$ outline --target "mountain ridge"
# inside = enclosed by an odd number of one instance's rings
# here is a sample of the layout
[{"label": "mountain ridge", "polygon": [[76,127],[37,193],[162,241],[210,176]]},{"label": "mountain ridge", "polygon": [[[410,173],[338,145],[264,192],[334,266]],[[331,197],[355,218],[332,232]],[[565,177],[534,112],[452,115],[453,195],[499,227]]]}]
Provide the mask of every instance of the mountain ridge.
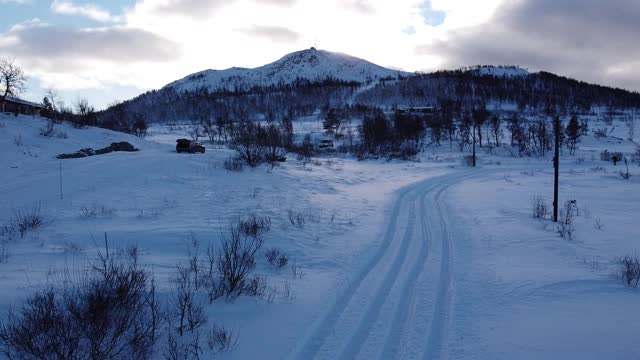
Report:
[{"label": "mountain ridge", "polygon": [[192,91],[204,88],[209,91],[229,90],[234,91],[249,89],[258,86],[267,86],[292,83],[297,80],[321,81],[329,79],[350,82],[366,83],[377,80],[389,78],[396,78],[413,75],[411,73],[389,69],[360,58],[341,53],[311,48],[288,54],[273,62],[256,68],[250,68],[234,67],[222,70],[216,70],[210,69],[194,73],[168,84],[163,88],[172,88],[178,91]]},{"label": "mountain ridge", "polygon": [[389,110],[406,107],[446,104],[455,104],[457,109],[467,109],[489,103],[506,104],[518,111],[537,111],[541,109],[557,109],[564,112],[589,112],[592,108],[606,106],[610,108],[640,108],[640,93],[585,82],[542,71],[530,72],[522,67],[484,65],[424,73],[411,73],[388,69],[356,57],[312,48],[288,54],[273,63],[252,69],[235,67],[224,70],[204,70],[173,82],[158,90],[152,90],[133,98],[114,105],[98,113],[98,121],[116,129],[128,129],[135,118],[147,117],[152,122],[193,121],[197,119],[247,119],[258,120],[285,116],[292,118],[309,115],[331,108],[383,109]]}]

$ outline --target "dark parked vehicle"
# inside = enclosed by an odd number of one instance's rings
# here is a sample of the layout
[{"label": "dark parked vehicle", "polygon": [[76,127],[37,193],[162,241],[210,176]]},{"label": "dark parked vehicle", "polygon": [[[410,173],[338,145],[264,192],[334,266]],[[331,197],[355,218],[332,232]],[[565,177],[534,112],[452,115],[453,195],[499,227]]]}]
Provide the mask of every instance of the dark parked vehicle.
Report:
[{"label": "dark parked vehicle", "polygon": [[205,152],[205,148],[200,142],[187,139],[177,139],[176,152],[179,153],[183,152],[194,153],[203,153]]},{"label": "dark parked vehicle", "polygon": [[318,146],[319,149],[329,149],[334,147],[333,141],[325,139],[326,140],[321,140]]}]

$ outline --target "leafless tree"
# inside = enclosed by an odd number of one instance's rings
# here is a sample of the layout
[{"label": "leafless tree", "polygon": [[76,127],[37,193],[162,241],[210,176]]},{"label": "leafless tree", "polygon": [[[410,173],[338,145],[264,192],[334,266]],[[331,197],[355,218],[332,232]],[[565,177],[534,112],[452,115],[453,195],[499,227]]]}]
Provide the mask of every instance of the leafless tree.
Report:
[{"label": "leafless tree", "polygon": [[95,109],[91,106],[86,98],[77,98],[74,104],[76,115],[77,113],[77,119],[71,123],[76,127],[80,128],[89,125],[95,125],[96,122]]},{"label": "leafless tree", "polygon": [[86,98],[78,98],[74,104],[77,114],[84,116],[94,112],[94,108],[91,106]]},{"label": "leafless tree", "polygon": [[635,140],[634,139],[635,133],[635,126],[636,122],[635,115],[635,109],[632,114],[625,117],[625,124],[627,127],[628,135],[627,139],[631,141]]},{"label": "leafless tree", "polygon": [[5,101],[8,96],[16,96],[24,90],[27,78],[22,69],[17,65],[13,59],[3,58],[0,61],[0,91],[2,95],[3,105],[3,113],[5,109]]},{"label": "leafless tree", "polygon": [[53,87],[48,87],[45,91],[45,97],[50,101],[53,111],[57,111],[57,106],[59,95],[57,89]]},{"label": "leafless tree", "polygon": [[214,143],[215,137],[217,133],[216,128],[216,124],[211,117],[206,117],[200,122],[200,126],[202,127],[204,133],[208,138],[210,143]]}]

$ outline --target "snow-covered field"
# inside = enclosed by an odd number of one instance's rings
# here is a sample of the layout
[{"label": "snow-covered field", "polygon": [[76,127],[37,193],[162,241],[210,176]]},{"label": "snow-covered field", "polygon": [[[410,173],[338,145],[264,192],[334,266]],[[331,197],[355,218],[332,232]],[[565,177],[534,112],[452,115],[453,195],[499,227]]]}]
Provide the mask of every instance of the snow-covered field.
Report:
[{"label": "snow-covered field", "polygon": [[[640,329],[640,315],[635,307],[640,300],[640,289],[628,289],[619,278],[617,258],[639,250],[640,172],[637,164],[630,164],[631,180],[622,180],[613,165],[599,160],[600,150],[634,152],[635,145],[625,139],[622,122],[605,139],[584,138],[576,156],[563,156],[560,201],[576,200],[578,209],[573,240],[561,238],[550,221],[532,218],[531,199],[538,195],[551,204],[553,176],[550,159],[517,158],[480,152],[481,165],[477,170],[461,166],[461,154],[447,147],[426,150],[419,162],[356,161],[346,157],[322,157],[306,165],[292,157],[275,170],[264,167],[239,173],[224,171],[223,161],[233,154],[230,150],[210,147],[205,154],[175,154],[174,141],[184,133],[152,128],[146,140],[101,129],[78,129],[56,124],[57,135],[50,138],[39,135],[46,122],[38,118],[0,115],[0,225],[10,221],[15,212],[39,205],[50,224],[10,244],[8,261],[0,264],[1,311],[48,283],[60,272],[80,266],[102,249],[104,233],[115,246],[139,245],[141,262],[155,273],[162,292],[171,293],[176,264],[186,262],[195,239],[203,246],[220,241],[221,235],[236,218],[252,214],[270,217],[273,227],[265,235],[265,248],[279,247],[290,257],[288,268],[274,271],[260,255],[257,272],[264,275],[274,300],[244,297],[230,304],[221,299],[207,306],[210,322],[219,322],[238,330],[238,348],[220,356],[231,359],[262,358],[320,359],[461,358],[496,359],[529,358],[639,358],[640,348],[634,338]],[[108,154],[79,159],[57,160],[53,156],[87,147],[101,148],[115,141],[130,141],[140,152]],[[292,225],[288,218],[289,211],[304,214],[304,225]],[[298,132],[315,129],[310,121],[295,125]],[[97,216],[84,216],[84,209],[97,208]],[[291,275],[294,263],[299,276]],[[592,129],[602,127],[592,121]]]}]

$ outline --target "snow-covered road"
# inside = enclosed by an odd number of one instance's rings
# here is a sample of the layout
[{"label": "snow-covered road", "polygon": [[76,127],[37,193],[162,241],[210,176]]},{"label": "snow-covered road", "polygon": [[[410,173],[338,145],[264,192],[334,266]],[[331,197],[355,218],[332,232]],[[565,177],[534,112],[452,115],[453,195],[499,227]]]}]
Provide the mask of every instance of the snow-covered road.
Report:
[{"label": "snow-covered road", "polygon": [[448,222],[450,210],[443,200],[449,186],[479,174],[467,172],[433,178],[405,188],[400,193],[388,218],[381,244],[374,254],[361,265],[339,295],[333,299],[328,311],[320,316],[289,355],[291,359],[340,359],[444,358],[451,309],[452,275],[451,226]]}]

